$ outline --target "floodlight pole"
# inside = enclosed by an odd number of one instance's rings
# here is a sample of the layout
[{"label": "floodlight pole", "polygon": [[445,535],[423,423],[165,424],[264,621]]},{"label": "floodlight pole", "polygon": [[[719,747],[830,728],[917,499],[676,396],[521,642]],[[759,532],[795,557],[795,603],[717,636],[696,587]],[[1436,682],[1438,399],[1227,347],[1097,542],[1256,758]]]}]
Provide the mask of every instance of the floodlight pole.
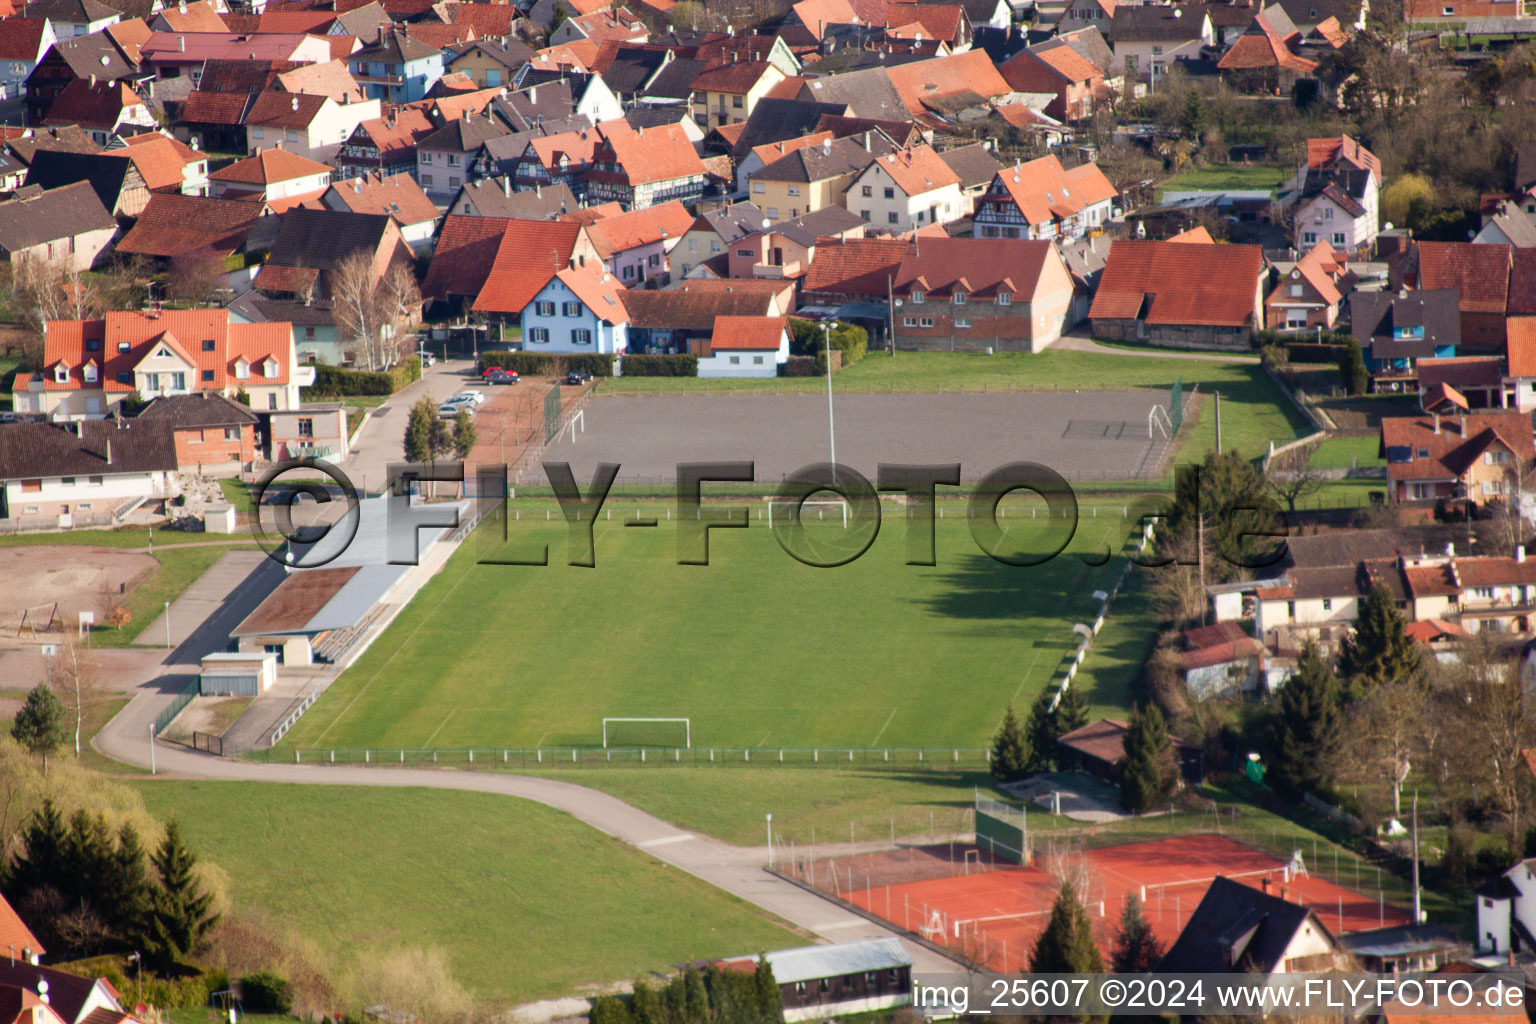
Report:
[{"label": "floodlight pole", "polygon": [[836,483],[835,425],[833,414],[832,373],[830,357],[830,325],[824,321],[821,325],[824,337],[825,355],[827,378],[827,395],[829,426],[829,436],[832,484]]},{"label": "floodlight pole", "polygon": [[772,813],[765,813],[766,824],[768,845],[768,866],[771,870],[773,866],[773,838],[771,825],[773,816]]},{"label": "floodlight pole", "polygon": [[171,625],[169,617],[169,601],[164,601],[164,613],[166,625],[166,649],[170,650],[171,644]]}]

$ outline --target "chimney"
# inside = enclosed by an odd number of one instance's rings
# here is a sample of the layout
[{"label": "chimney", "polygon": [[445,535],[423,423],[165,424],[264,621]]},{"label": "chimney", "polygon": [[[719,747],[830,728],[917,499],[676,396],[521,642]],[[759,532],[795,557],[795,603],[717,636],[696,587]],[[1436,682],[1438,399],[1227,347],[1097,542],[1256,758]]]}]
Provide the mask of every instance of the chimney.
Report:
[{"label": "chimney", "polygon": [[1455,553],[1454,542],[1447,542],[1445,546],[1445,555],[1448,557],[1454,557]]},{"label": "chimney", "polygon": [[[502,181],[504,196],[508,198],[510,197],[510,176],[505,176]],[[539,192],[538,188],[536,185],[536,194]]]},{"label": "chimney", "polygon": [[110,437],[107,437],[105,444],[106,465],[112,465],[112,450]]},{"label": "chimney", "polygon": [[1524,545],[1517,545],[1515,552],[1515,561],[1518,563],[1524,563],[1526,556],[1526,550]]},{"label": "chimney", "polygon": [[1458,417],[1459,423],[1458,433],[1464,438],[1467,436],[1467,420],[1466,413],[1462,412]]},{"label": "chimney", "polygon": [[1432,413],[1433,419],[1433,431],[1435,435],[1440,435],[1440,417],[1438,412]]},{"label": "chimney", "polygon": [[1267,895],[1269,893],[1271,882],[1269,877],[1266,873],[1261,880],[1261,891]]},{"label": "chimney", "polygon": [[181,35],[177,35],[177,52],[185,52],[185,38]]}]

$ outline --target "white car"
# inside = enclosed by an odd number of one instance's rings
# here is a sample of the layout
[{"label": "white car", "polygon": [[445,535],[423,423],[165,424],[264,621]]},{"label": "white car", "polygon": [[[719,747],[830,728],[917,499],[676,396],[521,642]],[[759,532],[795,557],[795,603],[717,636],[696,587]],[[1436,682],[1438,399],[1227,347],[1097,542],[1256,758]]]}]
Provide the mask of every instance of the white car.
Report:
[{"label": "white car", "polygon": [[439,418],[446,419],[455,419],[461,410],[467,411],[473,416],[477,412],[477,408],[472,402],[448,402],[439,406],[438,411]]},{"label": "white car", "polygon": [[476,407],[485,403],[486,398],[483,392],[472,390],[467,390],[454,395],[445,400],[443,404],[448,405],[469,404]]}]

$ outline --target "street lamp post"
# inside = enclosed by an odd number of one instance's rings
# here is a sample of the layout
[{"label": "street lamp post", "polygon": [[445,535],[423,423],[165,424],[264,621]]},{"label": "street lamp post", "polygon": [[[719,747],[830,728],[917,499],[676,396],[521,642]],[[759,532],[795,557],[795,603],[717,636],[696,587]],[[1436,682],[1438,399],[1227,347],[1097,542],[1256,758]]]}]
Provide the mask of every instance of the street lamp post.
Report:
[{"label": "street lamp post", "polygon": [[768,867],[772,869],[773,863],[773,840],[771,824],[773,815],[770,813],[765,814],[767,834],[768,846]]},{"label": "street lamp post", "polygon": [[166,649],[170,649],[171,645],[171,625],[169,615],[169,601],[164,601],[164,614],[166,626]]},{"label": "street lamp post", "polygon": [[830,357],[830,325],[825,322],[821,324],[824,337],[825,355],[827,378],[827,396],[829,427],[829,439],[832,482],[836,484],[835,422],[833,417],[832,372]]},{"label": "street lamp post", "polygon": [[156,774],[155,753],[155,723],[151,722],[149,726],[150,746],[151,771],[152,775]]}]

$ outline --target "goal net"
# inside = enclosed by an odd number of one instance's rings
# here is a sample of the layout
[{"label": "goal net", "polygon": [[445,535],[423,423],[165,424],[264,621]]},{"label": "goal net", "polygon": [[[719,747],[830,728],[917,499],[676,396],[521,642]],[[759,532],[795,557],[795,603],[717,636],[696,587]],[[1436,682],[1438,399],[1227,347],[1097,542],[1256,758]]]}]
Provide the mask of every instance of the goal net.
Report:
[{"label": "goal net", "polygon": [[808,525],[815,523],[838,525],[845,529],[850,525],[850,506],[846,500],[821,500],[800,502],[775,499],[768,502],[768,524],[771,529],[776,523],[781,526],[794,526],[797,518],[800,523]]},{"label": "goal net", "polygon": [[603,747],[607,749],[611,745],[646,747],[691,748],[691,720],[686,717],[604,717],[603,721]]}]

